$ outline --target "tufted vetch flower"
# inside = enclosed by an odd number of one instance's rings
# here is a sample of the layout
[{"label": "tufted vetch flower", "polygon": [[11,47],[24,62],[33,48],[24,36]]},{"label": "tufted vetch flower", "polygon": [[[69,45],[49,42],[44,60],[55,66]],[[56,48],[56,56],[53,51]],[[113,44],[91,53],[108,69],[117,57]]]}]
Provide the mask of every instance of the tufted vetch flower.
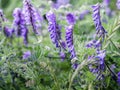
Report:
[{"label": "tufted vetch flower", "polygon": [[68,26],[66,26],[65,30],[66,28],[66,37],[65,35],[66,40],[66,44],[71,55],[70,58],[72,59],[76,57],[76,53],[74,48],[73,39],[73,32],[75,21],[76,21],[74,15],[70,13],[69,12],[66,16],[66,21],[67,19]]},{"label": "tufted vetch flower", "polygon": [[66,29],[66,34],[65,39],[66,37],[66,43],[70,53],[71,53],[70,59],[71,58],[72,60],[75,56],[76,58],[76,54],[73,43],[73,25],[69,25],[71,26],[67,26]]},{"label": "tufted vetch flower", "polygon": [[16,8],[13,13],[14,21],[13,20],[13,25],[14,25],[17,36],[22,36],[24,39],[24,44],[27,44],[28,42],[28,38],[27,40],[28,35],[27,37],[28,33],[28,30],[25,22],[24,15],[22,11],[22,9],[18,8]]},{"label": "tufted vetch flower", "polygon": [[31,0],[23,0],[23,12],[25,16],[25,20],[27,25],[31,25],[34,33],[37,34],[41,33],[38,31],[41,27],[41,24],[40,23],[42,19],[37,9],[31,4]]},{"label": "tufted vetch flower", "polygon": [[61,29],[57,23],[56,21],[56,17],[54,13],[51,11],[49,11],[46,15],[48,22],[49,26],[48,24],[48,30],[50,34],[50,37],[53,43],[53,45],[54,43],[57,48],[60,47],[59,41],[61,38],[61,30],[60,32]]},{"label": "tufted vetch flower", "polygon": [[99,36],[97,37],[102,37],[104,39],[106,33],[107,33],[103,26],[102,25],[100,15],[100,5],[98,4],[92,6],[93,12],[93,16],[92,14],[93,19],[96,29],[96,34]]}]

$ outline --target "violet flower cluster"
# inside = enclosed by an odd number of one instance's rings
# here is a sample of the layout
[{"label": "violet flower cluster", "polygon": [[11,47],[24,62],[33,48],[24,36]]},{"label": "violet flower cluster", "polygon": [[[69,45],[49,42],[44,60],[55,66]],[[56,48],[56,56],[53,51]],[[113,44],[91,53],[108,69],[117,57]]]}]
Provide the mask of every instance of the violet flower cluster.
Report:
[{"label": "violet flower cluster", "polygon": [[100,15],[100,5],[98,4],[92,6],[93,11],[93,15],[91,16],[93,16],[93,20],[96,28],[96,34],[98,37],[102,37],[102,39],[104,39],[106,32],[103,26],[102,25]]},{"label": "violet flower cluster", "polygon": [[77,60],[76,62],[77,59],[75,50],[74,46],[73,37],[73,33],[74,27],[75,21],[76,23],[75,16],[73,14],[69,13],[66,15],[67,23],[68,21],[68,26],[66,28],[66,37],[65,35],[66,40],[66,44],[68,48],[69,52],[71,55],[70,54],[70,59],[74,59],[75,60],[72,64],[73,69],[76,69],[78,65]]},{"label": "violet flower cluster", "polygon": [[56,17],[54,13],[51,11],[49,11],[46,16],[49,24],[48,29],[48,30],[50,33],[50,37],[52,41],[55,45],[56,47],[60,47],[59,42],[59,41],[61,38],[61,31],[59,30],[61,30],[58,25],[56,21]]},{"label": "violet flower cluster", "polygon": [[31,0],[23,0],[23,9],[17,8],[14,10],[13,15],[14,18],[13,25],[15,29],[17,36],[22,36],[24,40],[24,44],[27,45],[28,43],[28,25],[32,26],[32,28],[35,34],[39,34],[39,31],[38,31],[41,27],[40,21],[41,23],[42,19],[37,9],[31,4]]},{"label": "violet flower cluster", "polygon": [[[104,75],[102,73],[105,69],[105,63],[104,63],[106,55],[106,51],[101,49],[102,45],[102,43],[106,34],[106,32],[103,26],[102,25],[100,17],[100,6],[101,5],[97,4],[93,6],[92,5],[93,13],[93,19],[96,29],[96,36],[98,36],[98,40],[96,40],[96,38],[88,43],[86,46],[88,48],[94,48],[96,51],[96,53],[91,56],[88,57],[88,61],[89,60],[95,59],[96,60],[93,64],[89,64],[89,67],[90,71],[96,75],[97,75],[97,79],[102,79]],[[102,41],[100,39],[101,37]]]},{"label": "violet flower cluster", "polygon": [[31,25],[33,29],[33,32],[36,34],[40,34],[40,31],[37,31],[41,28],[41,24],[40,23],[42,19],[37,9],[32,5],[30,1],[32,0],[23,0],[23,11],[25,16],[25,20],[27,25]]},{"label": "violet flower cluster", "polygon": [[[102,50],[100,49],[101,48],[100,42],[98,43],[95,42],[95,41],[93,41],[92,45],[91,45],[91,47],[89,45],[87,45],[87,48],[95,48],[96,51],[96,54],[94,54],[91,56],[88,57],[88,60],[92,60],[92,59],[95,59],[94,63],[93,64],[89,64],[89,68],[92,73],[94,73],[95,75],[100,75],[101,72],[104,71],[105,67],[104,61],[106,56],[106,51],[105,50]],[[98,42],[98,41],[97,41]],[[89,47],[88,47],[89,46]]]},{"label": "violet flower cluster", "polygon": [[73,31],[75,22],[75,18],[73,14],[69,13],[68,13],[66,17],[68,24],[68,26],[66,28],[66,34],[65,39],[66,37],[66,43],[69,51],[71,55],[70,58],[72,59],[76,57],[76,55],[73,43]]},{"label": "violet flower cluster", "polygon": [[61,28],[57,23],[55,14],[51,11],[49,11],[46,15],[48,22],[49,26],[48,24],[48,30],[50,34],[50,38],[51,38],[53,44],[55,44],[56,48],[59,48],[60,50],[60,55],[63,60],[65,57],[65,53],[63,51],[66,47],[65,42],[62,40],[61,35]]},{"label": "violet flower cluster", "polygon": [[27,39],[28,32],[27,25],[26,27],[25,19],[23,18],[25,18],[23,13],[22,10],[23,9],[17,8],[16,8],[13,13],[14,21],[13,20],[13,25],[14,25],[17,36],[22,36],[24,39],[24,44],[27,44],[28,42],[28,37]]},{"label": "violet flower cluster", "polygon": [[53,44],[55,44],[56,48],[59,48],[60,50],[60,56],[62,59],[63,60],[64,60],[66,55],[65,55],[64,51],[65,51],[67,47],[70,54],[70,59],[72,59],[76,57],[76,54],[73,43],[73,31],[75,22],[75,18],[72,13],[67,14],[66,19],[68,23],[68,26],[64,29],[66,29],[66,33],[65,37],[66,41],[64,42],[61,37],[61,29],[59,25],[57,23],[55,14],[51,11],[49,11],[46,15],[48,22],[49,26],[48,27],[48,32],[49,30],[51,41],[52,39]]}]

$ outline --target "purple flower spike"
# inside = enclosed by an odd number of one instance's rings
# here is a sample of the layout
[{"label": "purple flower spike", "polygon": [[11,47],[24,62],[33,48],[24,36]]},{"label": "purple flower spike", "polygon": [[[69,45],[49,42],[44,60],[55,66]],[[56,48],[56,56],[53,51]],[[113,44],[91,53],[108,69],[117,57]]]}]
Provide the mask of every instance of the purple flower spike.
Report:
[{"label": "purple flower spike", "polygon": [[70,53],[71,53],[70,59],[71,58],[72,59],[77,56],[76,55],[74,48],[73,41],[73,25],[69,25],[71,26],[66,27],[66,43]]},{"label": "purple flower spike", "polygon": [[48,30],[50,33],[50,37],[52,41],[56,46],[56,47],[60,47],[59,42],[59,41],[61,38],[61,34],[60,29],[56,21],[56,17],[54,13],[51,11],[49,11],[46,16],[49,24],[48,29]]},{"label": "purple flower spike", "polygon": [[27,25],[31,25],[33,29],[33,31],[35,34],[39,34],[38,28],[39,30],[41,26],[40,21],[41,21],[41,17],[38,11],[37,11],[35,7],[34,8],[30,1],[32,0],[24,0],[23,3],[24,7],[23,7],[25,18],[25,20]]},{"label": "purple flower spike", "polygon": [[13,33],[14,33],[14,29],[8,28],[10,27],[5,26],[4,29],[4,33],[6,37],[12,37]]},{"label": "purple flower spike", "polygon": [[23,53],[23,59],[27,59],[31,56],[31,52],[29,51],[27,51]]},{"label": "purple flower spike", "polygon": [[120,0],[117,0],[116,5],[119,10],[120,10]]},{"label": "purple flower spike", "polygon": [[65,58],[65,54],[62,50],[62,49],[65,50],[66,50],[66,45],[64,41],[62,40],[61,35],[61,27],[57,24],[56,19],[56,18],[55,14],[51,11],[49,11],[46,15],[47,21],[48,19],[48,24],[49,24],[48,26],[48,30],[50,34],[50,38],[51,38],[53,45],[54,43],[57,49],[58,47],[60,51],[58,52],[60,52],[60,56],[63,61]]},{"label": "purple flower spike", "polygon": [[98,36],[99,37],[105,38],[104,37],[106,33],[106,32],[101,23],[100,14],[100,6],[101,5],[97,4],[93,6],[92,5],[93,13],[93,18],[96,29],[97,30],[96,33]]},{"label": "purple flower spike", "polygon": [[73,14],[69,13],[66,15],[66,18],[69,25],[74,24],[75,24],[75,16]]},{"label": "purple flower spike", "polygon": [[13,13],[13,15],[14,19],[13,24],[17,32],[17,36],[22,36],[24,39],[24,44],[27,44],[28,42],[28,38],[27,40],[28,35],[27,37],[28,31],[27,26],[26,26],[23,12],[22,11],[20,8],[16,8]]},{"label": "purple flower spike", "polygon": [[17,36],[21,36],[22,34],[22,29],[25,29],[23,28],[25,24],[25,20],[22,18],[24,17],[22,13],[22,10],[19,8],[15,8],[14,12],[13,10],[13,15],[14,19],[13,24],[14,25],[17,32]]}]

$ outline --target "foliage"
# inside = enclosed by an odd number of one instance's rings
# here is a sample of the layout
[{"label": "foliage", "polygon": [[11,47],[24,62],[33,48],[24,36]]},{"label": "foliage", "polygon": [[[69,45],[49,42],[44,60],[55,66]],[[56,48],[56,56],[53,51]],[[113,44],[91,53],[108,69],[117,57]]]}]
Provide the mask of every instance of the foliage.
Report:
[{"label": "foliage", "polygon": [[[59,51],[51,42],[47,28],[48,28],[48,24],[46,20],[45,19],[42,23],[42,35],[34,35],[31,29],[32,28],[29,28],[29,32],[28,39],[29,37],[29,42],[27,46],[23,44],[23,39],[18,37],[14,36],[11,38],[7,38],[4,34],[2,29],[0,32],[0,90],[119,90],[120,88],[120,87],[117,83],[117,81],[114,77],[110,70],[112,65],[115,65],[116,68],[112,71],[117,77],[117,74],[120,70],[120,36],[119,38],[120,32],[120,20],[119,13],[120,11],[115,8],[115,1],[111,0],[111,2],[110,6],[112,10],[116,12],[116,14],[112,17],[110,17],[106,16],[104,8],[101,9],[101,14],[102,20],[106,19],[107,23],[102,21],[104,27],[107,31],[107,35],[102,46],[103,49],[106,49],[106,59],[105,57],[106,68],[104,72],[105,78],[106,79],[101,80],[97,80],[95,74],[91,73],[88,67],[89,64],[94,62],[94,60],[88,61],[88,56],[93,54],[96,51],[93,49],[88,49],[86,48],[86,44],[92,39],[95,32],[95,29],[94,24],[92,18],[92,12],[91,5],[95,4],[99,1],[102,5],[102,0],[70,0],[71,6],[61,7],[62,8],[56,10],[52,8],[56,15],[57,21],[62,27],[62,38],[66,37],[65,36],[65,27],[67,24],[65,20],[66,15],[69,11],[70,12],[74,13],[78,18],[81,11],[86,10],[90,10],[89,14],[85,16],[84,20],[81,20],[77,19],[74,29],[74,44],[78,60],[77,61],[79,64],[76,70],[71,67],[71,61],[68,56],[70,56],[68,52],[65,52],[67,56],[66,57],[64,61],[62,61],[59,55]],[[3,23],[3,26],[7,25],[12,26],[12,19],[13,21],[12,13],[15,8],[18,7],[22,8],[22,1],[20,0],[0,0],[0,6],[3,10],[5,15],[9,20],[9,22],[7,23]],[[47,0],[32,0],[33,5],[38,8],[40,9],[41,15],[42,16],[48,12],[51,8],[50,2]],[[31,55],[28,59],[23,59],[23,53],[27,51],[31,51]]]}]

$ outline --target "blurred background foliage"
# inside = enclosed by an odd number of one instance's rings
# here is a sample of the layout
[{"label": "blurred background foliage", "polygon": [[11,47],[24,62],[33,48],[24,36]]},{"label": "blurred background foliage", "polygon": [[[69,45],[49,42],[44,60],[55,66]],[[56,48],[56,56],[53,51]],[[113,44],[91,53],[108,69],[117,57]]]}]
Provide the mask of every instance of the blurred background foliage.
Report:
[{"label": "blurred background foliage", "polygon": [[[12,17],[12,13],[14,9],[14,8],[19,7],[23,6],[22,5],[22,1],[24,0],[13,0],[15,1],[11,0],[0,0],[0,8],[2,8],[3,9],[6,16],[6,17],[11,19],[12,21],[11,17],[12,19],[11,15]],[[91,5],[95,4],[99,2],[102,3],[103,0],[70,0],[70,3],[76,7],[77,8],[78,8],[83,5]],[[37,3],[38,7],[39,6],[44,2],[48,4],[49,3],[47,2],[51,0],[33,0],[32,1]],[[116,3],[116,0],[111,0],[110,6],[112,9],[116,9],[116,5],[115,7]]]}]

